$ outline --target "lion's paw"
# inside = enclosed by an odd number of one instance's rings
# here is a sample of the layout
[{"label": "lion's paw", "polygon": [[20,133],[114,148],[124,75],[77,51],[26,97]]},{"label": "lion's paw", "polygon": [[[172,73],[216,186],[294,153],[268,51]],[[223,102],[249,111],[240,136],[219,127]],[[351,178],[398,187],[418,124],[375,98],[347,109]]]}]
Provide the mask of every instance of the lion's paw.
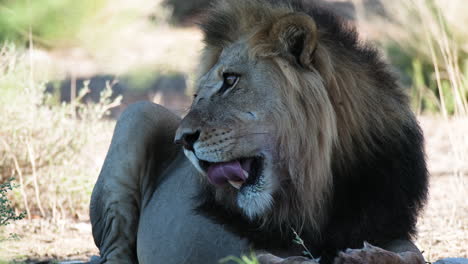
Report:
[{"label": "lion's paw", "polygon": [[262,254],[257,257],[257,258],[260,264],[317,264],[319,263],[315,261],[304,257],[299,256],[295,256],[286,258],[282,258],[275,256],[271,254]]},{"label": "lion's paw", "polygon": [[400,254],[388,251],[378,247],[372,246],[371,244],[364,242],[364,247],[361,249],[348,249],[338,254],[334,261],[334,264],[420,264],[421,260],[417,256],[417,254],[411,252],[407,252]]}]

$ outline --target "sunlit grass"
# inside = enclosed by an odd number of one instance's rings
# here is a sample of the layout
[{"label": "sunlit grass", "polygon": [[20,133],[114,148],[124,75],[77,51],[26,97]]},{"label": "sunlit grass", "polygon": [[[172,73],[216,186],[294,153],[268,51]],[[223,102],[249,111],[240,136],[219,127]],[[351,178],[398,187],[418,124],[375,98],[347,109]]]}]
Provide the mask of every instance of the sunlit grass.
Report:
[{"label": "sunlit grass", "polygon": [[400,71],[404,72],[411,80],[413,106],[418,113],[427,111],[440,113],[444,116],[455,115],[467,116],[468,112],[468,33],[465,26],[468,22],[468,7],[465,0],[398,0],[394,1],[381,1],[386,11],[386,17],[375,17],[371,19],[367,18],[362,22],[374,25],[374,38],[387,52],[388,57]]}]

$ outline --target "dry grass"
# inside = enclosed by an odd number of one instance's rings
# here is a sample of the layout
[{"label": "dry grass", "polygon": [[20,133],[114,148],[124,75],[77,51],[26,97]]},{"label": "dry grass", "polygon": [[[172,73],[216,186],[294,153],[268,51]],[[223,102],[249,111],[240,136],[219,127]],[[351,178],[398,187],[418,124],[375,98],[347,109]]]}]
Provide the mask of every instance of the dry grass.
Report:
[{"label": "dry grass", "polygon": [[[102,114],[115,103],[105,99],[97,105],[83,105],[76,101],[68,105],[50,105],[44,93],[44,83],[55,78],[63,76],[88,76],[104,72],[118,75],[122,73],[137,73],[142,69],[150,69],[158,74],[180,72],[189,75],[195,71],[198,53],[201,48],[201,32],[190,28],[177,29],[167,23],[169,11],[160,6],[162,0],[157,0],[150,6],[143,0],[119,0],[111,1],[83,24],[81,29],[73,39],[76,43],[48,52],[38,49],[38,43],[30,42],[31,49],[24,51],[16,51],[12,45],[0,44],[0,141],[0,182],[13,176],[21,186],[10,195],[18,211],[26,211],[28,219],[35,218],[49,218],[55,221],[69,217],[80,219],[87,219],[89,202],[91,191],[103,161],[112,133],[114,121],[101,121]],[[149,21],[148,16],[152,17],[153,22]],[[30,40],[34,39],[34,35],[30,35]]]},{"label": "dry grass", "polygon": [[69,217],[86,217],[91,191],[103,159],[96,159],[95,153],[101,151],[107,147],[112,130],[112,122],[97,122],[114,103],[109,100],[109,93],[100,104],[92,105],[79,104],[78,100],[68,105],[47,105],[47,99],[44,95],[44,86],[28,62],[28,58],[16,53],[14,49],[5,47],[1,55],[0,76],[0,113],[0,182],[14,176],[20,185],[13,194],[12,200],[17,208],[22,211],[26,211],[28,220],[35,217],[58,219]]},{"label": "dry grass", "polygon": [[106,90],[100,103],[88,105],[80,104],[79,98],[68,105],[48,105],[44,90],[44,82],[48,75],[42,68],[35,69],[31,58],[24,53],[17,52],[14,47],[6,45],[0,48],[0,148],[0,182],[13,176],[20,185],[10,197],[18,211],[27,211],[27,218],[0,229],[0,239],[11,233],[19,234],[20,240],[0,241],[0,264],[4,260],[38,258],[53,258],[62,259],[77,255],[97,254],[91,238],[88,211],[90,195],[108,147],[115,122],[102,119],[108,108],[119,102],[109,99],[110,86]]},{"label": "dry grass", "polygon": [[413,103],[417,112],[428,111],[439,112],[445,116],[452,114],[464,116],[468,115],[468,32],[465,27],[468,20],[468,7],[465,0],[446,1],[442,0],[396,0],[394,1],[381,1],[386,11],[386,17],[371,17],[360,14],[360,26],[369,37],[382,46],[390,60],[398,66],[400,71],[404,72],[411,80]]}]

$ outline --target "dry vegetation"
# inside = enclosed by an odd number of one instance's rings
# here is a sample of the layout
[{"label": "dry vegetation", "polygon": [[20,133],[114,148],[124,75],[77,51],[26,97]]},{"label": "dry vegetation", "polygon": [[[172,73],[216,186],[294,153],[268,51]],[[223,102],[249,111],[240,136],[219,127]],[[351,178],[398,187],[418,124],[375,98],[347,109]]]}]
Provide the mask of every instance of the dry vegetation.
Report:
[{"label": "dry vegetation", "polygon": [[[36,51],[22,52],[7,44],[0,47],[0,182],[13,176],[21,186],[9,194],[18,212],[28,212],[27,218],[0,230],[0,236],[15,232],[22,238],[16,241],[0,241],[0,261],[42,259],[86,259],[97,252],[91,237],[88,219],[88,207],[91,190],[103,161],[111,137],[114,121],[102,119],[107,109],[115,103],[105,95],[99,104],[84,105],[76,101],[66,105],[50,104],[44,93],[44,82],[51,78],[50,74],[111,72],[117,74],[147,66],[166,72],[176,70],[189,74],[193,72],[197,54],[201,46],[199,31],[192,28],[178,29],[166,23],[167,10],[154,16],[162,22],[153,28],[146,22],[114,23],[110,19],[103,28],[81,29],[77,40],[80,44],[68,49],[61,47],[46,53]],[[445,257],[468,257],[468,137],[468,45],[468,33],[464,27],[468,22],[468,9],[463,0],[451,0],[449,4],[444,0],[396,0],[384,2],[387,11],[386,18],[361,16],[359,23],[369,37],[378,43],[407,79],[406,84],[411,87],[413,103],[426,136],[429,168],[432,175],[429,203],[418,225],[419,231],[418,246],[422,249],[427,260],[432,261]],[[87,22],[88,26],[98,24],[101,18],[136,4],[126,0],[119,0],[117,5],[102,8],[102,12]],[[120,25],[122,30],[108,36],[107,40],[96,46],[92,36],[102,34],[108,29],[117,29]],[[140,16],[148,10],[140,10]]]},{"label": "dry vegetation", "polygon": [[47,97],[44,92],[45,88],[40,80],[36,81],[33,70],[27,59],[17,54],[12,47],[4,46],[1,58],[3,63],[0,69],[2,75],[0,79],[0,87],[2,94],[0,105],[0,158],[0,180],[4,181],[8,178],[15,177],[20,185],[12,197],[18,210],[26,211],[28,220],[36,217],[58,219],[70,217],[83,218],[88,206],[90,192],[95,180],[89,176],[97,174],[101,163],[87,147],[92,144],[94,149],[99,149],[100,141],[106,144],[108,140],[101,140],[110,137],[111,122],[100,121],[110,107],[119,102],[109,101],[109,95],[105,95],[100,103],[95,105],[86,105],[79,103],[79,98],[70,104],[54,105],[47,104]]},{"label": "dry vegetation", "polygon": [[[0,57],[0,113],[0,182],[14,176],[19,187],[10,192],[10,197],[17,212],[26,212],[26,218],[0,230],[0,238],[16,232],[19,236],[19,240],[1,241],[0,256],[14,259],[35,256],[34,252],[42,252],[41,256],[67,258],[70,253],[54,256],[50,255],[50,241],[56,241],[58,247],[66,248],[67,252],[84,252],[71,246],[76,239],[81,242],[86,235],[90,238],[89,224],[85,224],[87,233],[76,238],[65,239],[63,238],[75,234],[73,227],[77,225],[74,221],[88,220],[88,208],[91,191],[98,173],[111,137],[114,122],[102,120],[108,109],[118,103],[119,98],[113,101],[109,99],[110,86],[104,92],[100,103],[89,105],[81,104],[78,98],[70,104],[49,105],[47,96],[45,96],[41,70],[35,71],[27,56],[21,55],[11,46],[4,45],[1,50]],[[85,242],[92,245],[90,241]]]},{"label": "dry vegetation", "polygon": [[449,115],[464,116],[468,115],[468,32],[465,26],[468,21],[468,7],[465,0],[446,1],[442,0],[396,0],[394,1],[381,1],[386,11],[385,16],[375,16],[364,14],[362,6],[357,4],[360,16],[359,24],[368,37],[382,47],[388,58],[396,67],[406,80],[406,83],[412,86],[411,92],[414,108],[417,113],[434,112],[441,113],[445,118]]},{"label": "dry vegetation", "polygon": [[385,51],[388,58],[409,81],[414,109],[419,115],[419,119],[425,134],[429,169],[431,174],[429,202],[418,224],[419,236],[417,243],[424,252],[425,258],[429,261],[434,261],[444,257],[468,257],[468,175],[468,102],[468,45],[468,32],[464,26],[468,21],[468,7],[464,0],[445,1],[441,0],[396,0],[394,1],[381,1],[386,11],[385,17],[380,16],[364,15],[362,7],[358,5],[360,18],[359,23],[366,31],[368,37],[374,40]]}]

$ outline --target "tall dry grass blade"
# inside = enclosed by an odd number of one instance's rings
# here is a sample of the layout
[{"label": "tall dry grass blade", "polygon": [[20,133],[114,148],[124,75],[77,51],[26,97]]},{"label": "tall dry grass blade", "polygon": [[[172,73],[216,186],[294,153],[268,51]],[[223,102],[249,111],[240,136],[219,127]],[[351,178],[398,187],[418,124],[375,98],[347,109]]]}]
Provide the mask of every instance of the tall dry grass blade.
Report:
[{"label": "tall dry grass blade", "polygon": [[440,8],[436,8],[438,27],[440,34],[441,38],[435,38],[436,40],[445,63],[448,75],[454,97],[456,114],[466,115],[467,113],[466,97],[461,93],[462,85],[460,75],[461,77],[461,72],[459,71],[458,62],[457,64],[458,58],[456,44],[449,40],[448,33],[445,27],[444,18]]},{"label": "tall dry grass blade", "polygon": [[[439,96],[439,101],[441,106],[440,109],[444,117],[446,118],[448,117],[448,113],[446,105],[446,100],[444,94],[444,92],[442,88],[441,75],[439,68],[439,63],[436,54],[433,42],[432,33],[433,33],[429,25],[432,23],[423,23],[424,28],[423,32],[429,47],[431,59],[434,67],[434,71],[436,79]],[[419,1],[420,5],[413,5],[418,10],[422,10],[418,14],[421,20],[428,17],[432,17],[428,11],[426,10],[427,6],[423,4]],[[414,4],[413,0],[409,1]]]},{"label": "tall dry grass blade", "polygon": [[[413,90],[423,88],[427,90],[419,100],[423,102],[424,111],[437,111],[447,118],[453,115],[464,116],[468,115],[468,44],[468,31],[463,25],[468,23],[468,7],[465,0],[395,0],[393,1],[381,1],[386,11],[386,17],[375,16],[371,18],[361,15],[361,24],[366,24],[366,19],[370,19],[371,23],[367,23],[368,30],[383,47],[389,51],[390,58],[406,73],[408,77],[413,78]],[[415,68],[411,65],[416,60],[423,64],[423,85],[414,83],[414,77],[420,78],[414,75]],[[432,100],[431,91],[439,98],[435,101]],[[441,106],[433,110],[433,104]],[[383,27],[389,29],[384,31],[379,29]],[[414,91],[412,95],[418,95],[418,91]],[[422,106],[416,102],[415,106]]]},{"label": "tall dry grass blade", "polygon": [[30,142],[30,138],[26,142],[27,149],[28,151],[28,155],[31,165],[32,170],[32,174],[34,189],[35,197],[38,208],[42,217],[45,217],[46,215],[44,210],[42,204],[40,197],[40,189],[39,187],[37,174],[36,165],[34,152]]}]

